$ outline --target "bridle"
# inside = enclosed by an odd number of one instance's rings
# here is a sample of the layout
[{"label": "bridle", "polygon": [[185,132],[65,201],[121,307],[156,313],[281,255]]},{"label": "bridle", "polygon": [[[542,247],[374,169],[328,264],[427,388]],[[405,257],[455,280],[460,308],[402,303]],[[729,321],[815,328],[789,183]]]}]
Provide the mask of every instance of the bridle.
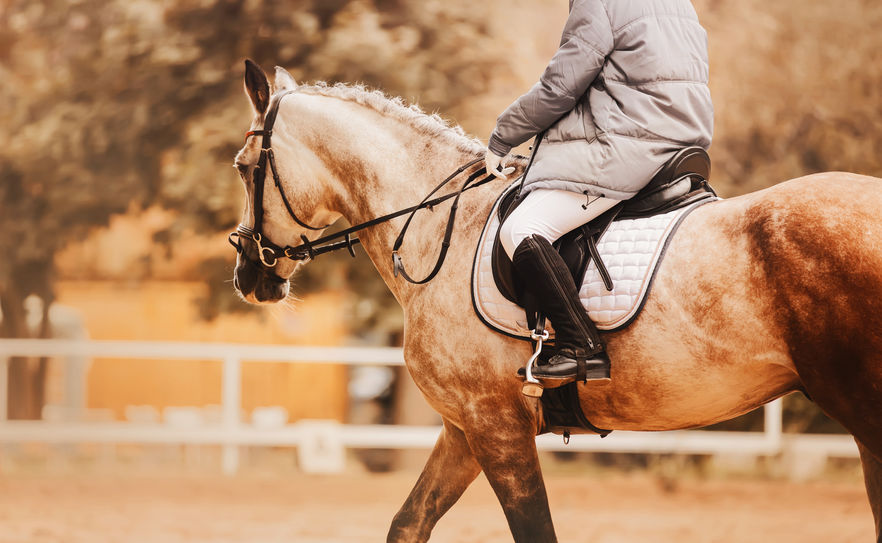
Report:
[{"label": "bridle", "polygon": [[[393,246],[392,255],[394,276],[401,274],[406,281],[416,284],[422,284],[431,280],[441,269],[449,247],[459,200],[464,191],[480,186],[496,179],[494,175],[488,175],[484,167],[477,168],[468,177],[460,189],[436,198],[431,197],[451,181],[470,168],[482,162],[484,158],[476,158],[461,166],[437,186],[417,205],[385,215],[311,241],[302,233],[300,245],[282,247],[270,241],[263,233],[263,201],[268,167],[272,175],[273,181],[290,217],[300,226],[309,230],[318,231],[326,229],[330,224],[318,227],[309,225],[297,217],[282,187],[271,143],[273,128],[282,99],[296,90],[286,90],[272,96],[267,110],[263,129],[246,132],[246,140],[252,136],[261,136],[262,140],[259,159],[253,176],[254,190],[253,208],[254,226],[250,227],[240,224],[229,236],[229,241],[241,256],[245,253],[241,242],[243,238],[252,240],[256,244],[259,261],[265,268],[274,268],[281,258],[297,261],[313,260],[318,255],[346,248],[351,256],[355,257],[353,246],[361,242],[358,238],[352,237],[353,233],[404,215],[410,214]],[[406,272],[398,252],[403,243],[405,234],[416,212],[420,209],[432,207],[454,197],[440,251],[434,269],[422,280],[414,280]]]},{"label": "bridle", "polygon": [[266,239],[262,231],[264,210],[263,201],[268,165],[275,185],[289,214],[297,224],[307,229],[317,231],[324,229],[331,225],[316,227],[307,224],[298,218],[291,206],[282,187],[271,143],[272,132],[282,99],[294,91],[287,90],[272,96],[266,115],[263,129],[246,132],[246,141],[252,136],[261,136],[262,140],[259,159],[253,176],[254,192],[253,205],[254,227],[250,228],[240,223],[237,227],[236,231],[230,234],[229,241],[241,255],[243,251],[240,240],[243,236],[255,242],[260,260],[264,266],[270,268],[276,265],[281,255],[290,258],[283,249]]}]

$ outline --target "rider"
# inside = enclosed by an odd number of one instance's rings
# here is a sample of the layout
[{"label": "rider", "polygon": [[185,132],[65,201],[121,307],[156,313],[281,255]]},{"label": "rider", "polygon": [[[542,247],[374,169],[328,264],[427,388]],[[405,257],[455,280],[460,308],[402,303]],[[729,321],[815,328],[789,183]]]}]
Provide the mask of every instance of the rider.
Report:
[{"label": "rider", "polygon": [[540,311],[553,323],[559,352],[546,364],[533,369],[534,376],[564,383],[575,379],[578,358],[586,361],[588,369],[608,369],[609,361],[594,325],[581,305],[573,278],[552,243],[562,235],[590,221],[619,202],[634,196],[679,149],[689,146],[709,147],[713,129],[713,109],[708,84],[707,36],[689,0],[570,0],[570,10],[559,48],[536,85],[507,108],[498,118],[485,159],[487,170],[502,178],[513,170],[503,168],[503,161],[512,148],[545,131],[522,189],[522,202],[501,225],[500,241],[528,291],[535,297]]}]

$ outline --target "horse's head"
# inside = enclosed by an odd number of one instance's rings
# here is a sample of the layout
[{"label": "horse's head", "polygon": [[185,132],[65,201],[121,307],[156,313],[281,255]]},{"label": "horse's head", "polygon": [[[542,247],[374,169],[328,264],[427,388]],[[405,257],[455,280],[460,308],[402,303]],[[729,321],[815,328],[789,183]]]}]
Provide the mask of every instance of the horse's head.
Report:
[{"label": "horse's head", "polygon": [[[238,252],[237,263],[234,273],[234,285],[245,300],[254,303],[273,303],[285,298],[290,290],[288,281],[303,260],[291,259],[291,248],[302,244],[304,238],[314,238],[339,216],[324,206],[328,200],[322,180],[328,177],[313,152],[299,139],[305,136],[298,130],[292,97],[283,102],[281,98],[296,93],[297,85],[292,76],[282,68],[277,67],[275,81],[271,86],[263,70],[252,61],[246,61],[245,90],[251,101],[255,114],[243,148],[237,154],[235,164],[245,186],[246,200],[242,221],[231,239]],[[281,115],[283,109],[289,114]]]},{"label": "horse's head", "polygon": [[[254,303],[278,302],[288,294],[289,280],[300,262],[334,249],[351,248],[353,240],[347,237],[320,236],[324,228],[343,215],[358,230],[358,239],[374,262],[388,261],[388,249],[397,230],[390,219],[376,220],[414,205],[440,180],[465,163],[475,165],[487,150],[481,144],[466,137],[460,128],[450,126],[436,115],[427,115],[417,107],[357,85],[298,85],[287,71],[277,67],[273,85],[257,65],[246,60],[245,89],[255,113],[246,141],[235,160],[246,189],[246,204],[241,223],[230,239],[239,252],[234,283],[244,300]],[[380,271],[395,293],[392,268],[383,267]],[[428,220],[426,228],[433,231],[440,225]]]}]

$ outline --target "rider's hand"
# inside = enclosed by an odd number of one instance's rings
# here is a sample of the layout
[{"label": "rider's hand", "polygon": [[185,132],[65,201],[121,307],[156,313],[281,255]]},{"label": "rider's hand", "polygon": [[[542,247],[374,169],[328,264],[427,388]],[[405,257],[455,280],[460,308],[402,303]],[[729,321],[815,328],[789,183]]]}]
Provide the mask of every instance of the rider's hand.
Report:
[{"label": "rider's hand", "polygon": [[507,179],[508,176],[515,171],[515,167],[503,167],[502,160],[506,157],[497,155],[492,151],[488,150],[485,156],[485,164],[488,174],[491,174],[500,179]]}]

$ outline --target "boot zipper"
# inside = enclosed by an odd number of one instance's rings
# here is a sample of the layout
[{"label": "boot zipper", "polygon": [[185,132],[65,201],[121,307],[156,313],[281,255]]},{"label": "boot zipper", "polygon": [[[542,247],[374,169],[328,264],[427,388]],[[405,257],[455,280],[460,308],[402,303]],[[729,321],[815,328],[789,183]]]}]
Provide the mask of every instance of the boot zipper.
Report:
[{"label": "boot zipper", "polygon": [[[566,299],[564,305],[566,310],[570,317],[579,329],[581,329],[584,339],[588,344],[589,349],[594,350],[595,346],[591,338],[591,334],[585,328],[581,320],[572,307],[573,300],[569,299],[570,298],[559,281],[555,273],[550,273],[550,279],[559,292],[563,293]],[[554,270],[554,268],[546,255],[537,242],[531,237],[530,240],[545,265],[547,270]]]}]

